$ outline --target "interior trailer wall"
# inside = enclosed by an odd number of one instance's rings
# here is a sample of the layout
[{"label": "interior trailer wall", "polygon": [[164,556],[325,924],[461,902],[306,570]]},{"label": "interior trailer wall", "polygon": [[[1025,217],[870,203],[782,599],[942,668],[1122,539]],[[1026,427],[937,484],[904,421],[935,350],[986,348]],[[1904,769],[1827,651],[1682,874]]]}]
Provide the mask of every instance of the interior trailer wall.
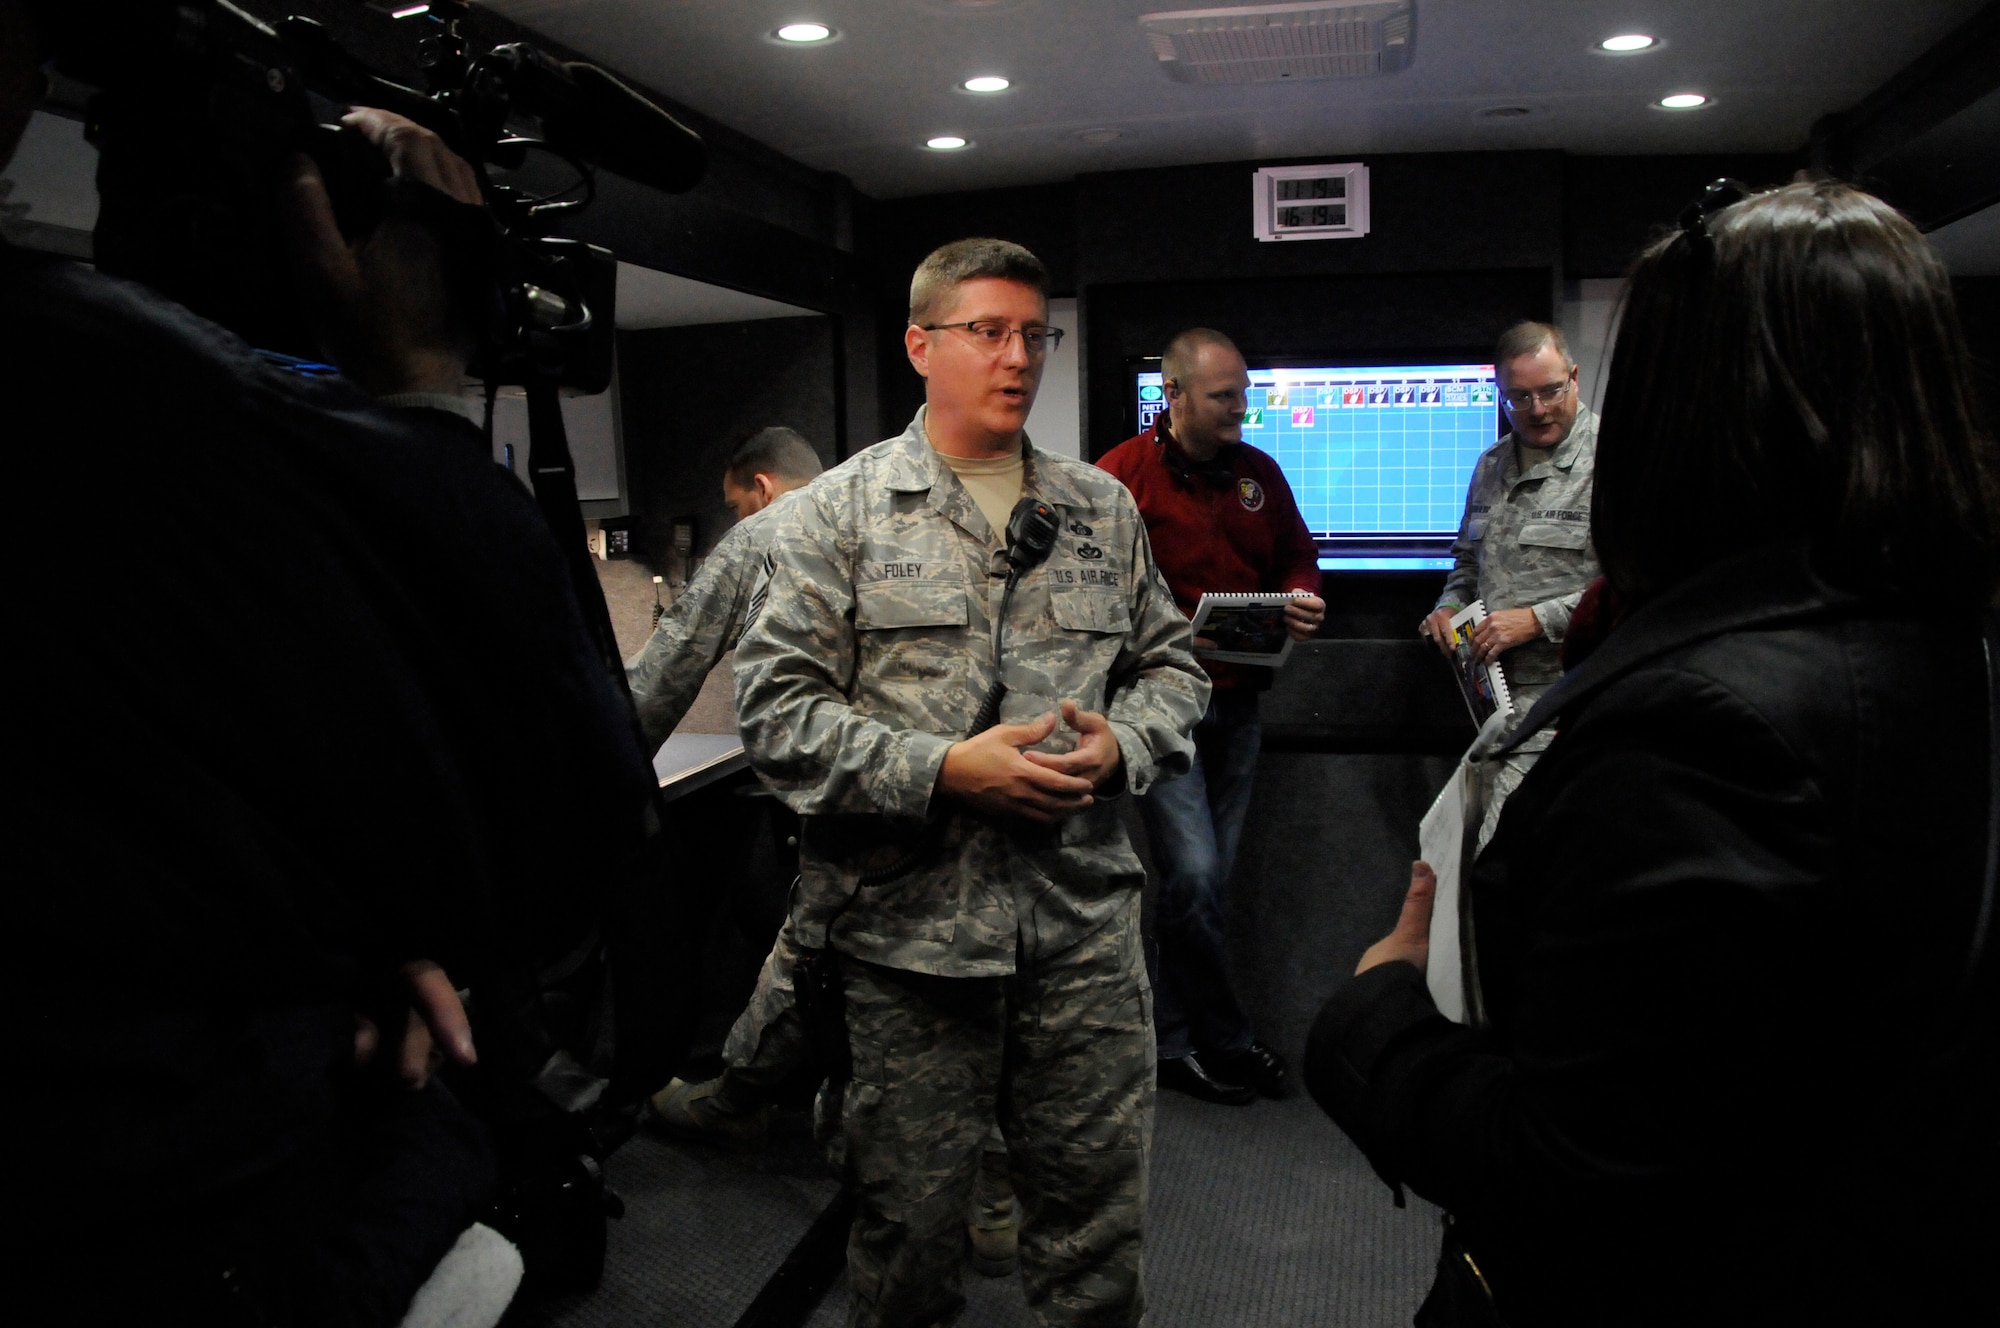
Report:
[{"label": "interior trailer wall", "polygon": [[[1621,277],[1638,249],[1711,179],[1727,174],[1757,185],[1781,184],[1801,162],[1793,155],[1572,158],[1553,151],[1360,156],[1370,166],[1374,229],[1364,239],[1266,243],[1251,235],[1249,175],[1256,167],[1287,163],[1251,161],[1093,174],[1070,183],[932,196],[867,205],[856,228],[859,250],[877,269],[884,330],[884,421],[905,418],[921,394],[889,344],[901,335],[901,303],[913,265],[936,245],[968,235],[996,235],[1026,244],[1050,267],[1055,294],[1080,296],[1080,337],[1091,349],[1083,369],[1085,455],[1098,454],[1119,440],[1110,434],[1123,422],[1122,357],[1159,351],[1105,344],[1093,296],[1097,287],[1159,286],[1162,336],[1200,320],[1193,306],[1175,316],[1176,291],[1205,283],[1256,282],[1254,297],[1210,312],[1286,338],[1287,348],[1261,345],[1241,327],[1217,322],[1255,353],[1312,353],[1376,340],[1375,349],[1399,349],[1459,333],[1447,326],[1484,297],[1454,290],[1453,273],[1542,272],[1545,290],[1487,306],[1469,341],[1484,346],[1510,321],[1592,305],[1596,294],[1557,284]],[[1358,275],[1392,279],[1373,286],[1311,285]],[[1355,156],[1330,149],[1320,160],[1345,160]]]},{"label": "interior trailer wall", "polygon": [[[1573,161],[1551,152],[1369,157],[1376,230],[1363,240],[1261,243],[1251,237],[1249,172],[1262,161],[1097,175],[1067,185],[897,201],[871,209],[862,249],[882,270],[883,327],[901,328],[899,283],[930,247],[966,234],[997,234],[1030,245],[1052,269],[1061,292],[1079,295],[1085,455],[1096,456],[1125,436],[1128,356],[1157,355],[1173,332],[1201,322],[1225,329],[1251,352],[1274,355],[1486,347],[1513,320],[1555,317],[1569,333],[1591,392],[1598,392],[1616,282],[1654,224],[1671,219],[1707,180],[1724,173],[1762,184],[1782,182],[1794,164],[1786,159],[1651,158],[1629,164]],[[1328,637],[1297,650],[1262,703],[1268,739],[1229,901],[1230,966],[1261,1033],[1284,1054],[1297,1056],[1312,1014],[1395,918],[1416,846],[1415,826],[1472,733],[1442,660],[1414,632],[1442,577],[1356,573],[1327,579]],[[884,417],[902,417],[915,376],[893,373],[884,338]]]},{"label": "interior trailer wall", "polygon": [[1953,282],[1954,295],[1965,331],[1972,362],[1972,376],[1989,432],[2000,426],[2000,275],[1957,276]]},{"label": "interior trailer wall", "polygon": [[641,555],[658,567],[670,548],[672,522],[691,515],[696,519],[695,555],[704,555],[735,520],[720,494],[723,468],[737,444],[750,433],[770,425],[793,428],[810,440],[825,466],[835,464],[838,404],[835,334],[832,319],[818,316],[658,329],[619,333],[620,381],[628,492],[635,540]]},{"label": "interior trailer wall", "polygon": [[1567,338],[1572,356],[1578,367],[1578,388],[1581,401],[1593,409],[1601,409],[1615,331],[1615,322],[1624,285],[1623,278],[1587,278],[1566,282],[1555,320]]},{"label": "interior trailer wall", "polygon": [[1251,223],[1250,173],[1259,163],[1228,163],[1095,175],[1078,181],[1077,263],[1088,352],[1086,391],[1087,444],[1098,453],[1119,442],[1126,425],[1124,362],[1130,356],[1157,355],[1174,330],[1200,324],[1221,328],[1251,355],[1369,354],[1484,345],[1512,320],[1552,315],[1561,260],[1562,157],[1554,152],[1420,154],[1369,158],[1372,232],[1359,239],[1271,242],[1256,240]]},{"label": "interior trailer wall", "polygon": [[[599,394],[561,397],[565,441],[571,454],[577,495],[585,518],[621,517],[627,513],[619,423],[618,383],[615,378],[609,390]],[[494,462],[508,467],[525,482],[529,481],[532,442],[526,393],[520,388],[504,388],[494,400],[491,446]],[[470,393],[483,403],[483,391]]]}]

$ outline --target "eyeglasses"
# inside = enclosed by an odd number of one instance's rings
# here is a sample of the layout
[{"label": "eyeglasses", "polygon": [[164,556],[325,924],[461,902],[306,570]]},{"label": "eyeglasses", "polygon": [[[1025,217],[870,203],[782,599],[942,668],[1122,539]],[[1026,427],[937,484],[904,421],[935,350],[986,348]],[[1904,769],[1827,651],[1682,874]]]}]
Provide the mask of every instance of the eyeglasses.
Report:
[{"label": "eyeglasses", "polygon": [[975,320],[958,323],[921,325],[921,330],[965,329],[971,334],[975,342],[990,354],[1001,354],[1010,338],[1017,335],[1021,338],[1025,351],[1032,356],[1038,356],[1058,348],[1064,333],[1063,328],[1036,326],[1016,329],[999,320]]},{"label": "eyeglasses", "polygon": [[1510,409],[1525,409],[1532,402],[1545,407],[1553,406],[1562,400],[1572,386],[1571,380],[1565,379],[1562,383],[1535,389],[1519,389],[1506,391],[1501,395]]},{"label": "eyeglasses", "polygon": [[1752,196],[1753,190],[1739,181],[1726,177],[1716,179],[1705,186],[1701,195],[1684,209],[1679,217],[1679,224],[1684,234],[1698,241],[1707,241],[1709,220],[1719,212]]}]

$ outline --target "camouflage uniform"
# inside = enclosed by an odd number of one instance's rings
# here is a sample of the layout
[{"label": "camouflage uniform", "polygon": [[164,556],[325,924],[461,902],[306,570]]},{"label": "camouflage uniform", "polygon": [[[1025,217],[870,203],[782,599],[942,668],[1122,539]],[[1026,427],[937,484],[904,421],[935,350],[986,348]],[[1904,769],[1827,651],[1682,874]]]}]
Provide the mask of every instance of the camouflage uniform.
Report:
[{"label": "camouflage uniform", "polygon": [[[1583,589],[1601,572],[1589,535],[1598,418],[1582,404],[1568,436],[1543,460],[1521,472],[1522,453],[1513,432],[1480,456],[1470,482],[1465,513],[1453,550],[1455,563],[1436,604],[1455,611],[1480,598],[1489,612],[1531,606],[1543,634],[1508,650],[1500,659],[1516,708],[1509,732],[1561,674],[1560,645]],[[1532,737],[1494,773],[1479,844],[1489,838],[1505,799],[1554,735],[1547,731]]]},{"label": "camouflage uniform", "polygon": [[[804,1064],[810,1052],[810,1035],[798,1006],[795,983],[802,952],[792,920],[787,918],[764,962],[749,1001],[729,1032],[723,1050],[724,1068],[718,1098],[730,1111],[751,1112],[767,1103],[780,1085]],[[988,1230],[1012,1229],[1014,1192],[1005,1140],[996,1122],[984,1139],[969,1221]],[[845,1172],[845,1141],[840,1132],[841,1093],[823,1091],[814,1104],[814,1137],[827,1147],[829,1160],[836,1170]]]},{"label": "camouflage uniform", "polygon": [[[790,491],[731,527],[720,539],[638,653],[626,663],[626,676],[649,749],[657,749],[680,723],[716,663],[737,644],[748,623],[753,595],[763,576],[766,551],[783,505],[793,497]],[[793,1011],[792,975],[799,955],[789,925],[781,933],[765,963],[751,1002],[725,1045],[726,1074],[741,1078],[747,1091],[770,1090],[805,1058],[805,1035]]]},{"label": "camouflage uniform", "polygon": [[626,663],[626,675],[649,751],[656,751],[686,715],[710,670],[737,643],[747,623],[747,612],[755,587],[762,576],[764,557],[780,504],[791,496],[788,492],[763,509],[737,522],[718,542],[637,654]]},{"label": "camouflage uniform", "polygon": [[723,1047],[725,1099],[743,1108],[756,1107],[806,1059],[808,1035],[796,1010],[794,979],[801,953],[794,924],[787,918],[764,962],[750,999],[732,1027]]},{"label": "camouflage uniform", "polygon": [[[1138,1259],[1154,1069],[1150,1006],[1137,925],[1143,869],[1106,800],[1052,827],[992,818],[931,798],[947,749],[967,732],[995,675],[991,643],[1006,572],[998,535],[927,440],[921,411],[908,430],[831,470],[788,509],[770,547],[767,595],[735,657],[740,729],[758,774],[807,819],[793,924],[799,943],[843,952],[854,1072],[843,1107],[847,1160],[860,1205],[849,1248],[852,1324],[929,1324],[956,1311],[966,1208],[984,1136],[998,1114],[1022,1209],[1021,1258],[1031,1307],[1044,1324],[1133,1324],[1143,1312]],[[1191,655],[1189,629],[1155,570],[1140,517],[1126,489],[1100,470],[1026,448],[1024,490],[1056,507],[1063,530],[1049,559],[1021,579],[1008,615],[1002,723],[1033,721],[1066,697],[1107,716],[1120,745],[1124,787],[1135,793],[1186,770],[1209,685]],[[1075,736],[1060,730],[1045,746],[1066,749]]]}]

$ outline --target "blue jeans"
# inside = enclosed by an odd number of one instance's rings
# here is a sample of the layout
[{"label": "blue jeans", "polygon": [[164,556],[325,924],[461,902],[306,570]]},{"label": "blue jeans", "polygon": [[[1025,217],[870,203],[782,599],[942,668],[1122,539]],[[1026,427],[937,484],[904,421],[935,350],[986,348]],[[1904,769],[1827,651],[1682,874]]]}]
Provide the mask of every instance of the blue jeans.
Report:
[{"label": "blue jeans", "polygon": [[1227,1052],[1247,1048],[1253,1036],[1251,1023],[1231,987],[1226,966],[1224,925],[1225,888],[1232,871],[1253,786],[1262,740],[1258,693],[1232,690],[1216,693],[1193,734],[1196,752],[1188,775],[1157,785],[1138,801],[1161,882],[1155,921],[1156,950],[1152,970],[1158,1057],[1179,1058],[1194,1052]]}]

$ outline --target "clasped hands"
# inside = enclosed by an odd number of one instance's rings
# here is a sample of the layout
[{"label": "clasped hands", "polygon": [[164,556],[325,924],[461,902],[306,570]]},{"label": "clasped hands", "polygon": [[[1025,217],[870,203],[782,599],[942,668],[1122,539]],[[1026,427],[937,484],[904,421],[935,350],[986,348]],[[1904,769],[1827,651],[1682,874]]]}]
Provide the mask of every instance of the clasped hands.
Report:
[{"label": "clasped hands", "polygon": [[1100,713],[1083,711],[1074,699],[1060,702],[1061,721],[1079,735],[1075,749],[1062,754],[1025,750],[1048,738],[1057,726],[1057,712],[1049,712],[1030,724],[1000,724],[950,747],[936,782],[938,791],[981,811],[1052,825],[1093,805],[1095,791],[1118,774],[1123,756],[1107,719]]}]

